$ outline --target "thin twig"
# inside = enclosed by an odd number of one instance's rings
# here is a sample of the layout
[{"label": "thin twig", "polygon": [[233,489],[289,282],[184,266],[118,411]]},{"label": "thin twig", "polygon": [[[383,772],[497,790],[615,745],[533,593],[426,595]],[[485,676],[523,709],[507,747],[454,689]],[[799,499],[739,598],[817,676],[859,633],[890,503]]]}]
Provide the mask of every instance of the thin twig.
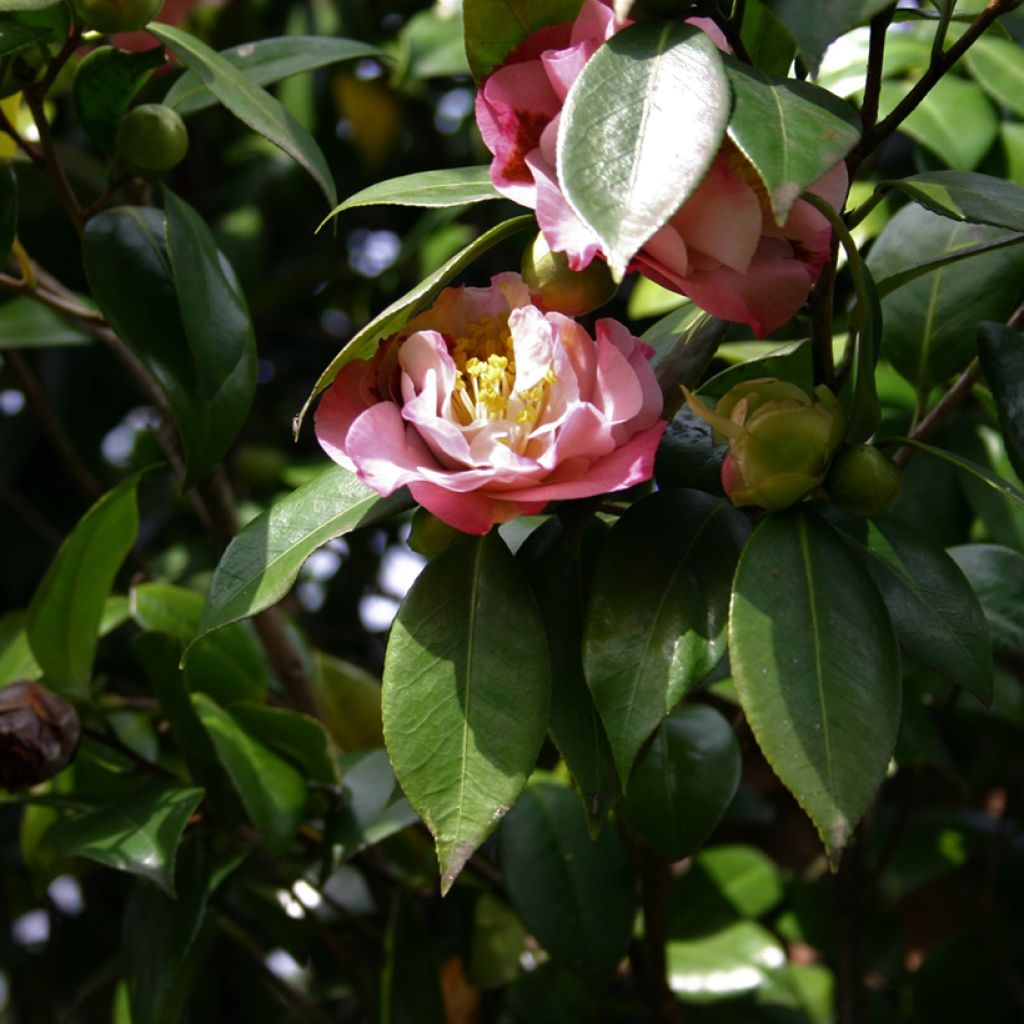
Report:
[{"label": "thin twig", "polygon": [[[980,377],[980,367],[976,358],[963,372],[955,383],[936,405],[916,426],[909,436],[913,441],[924,441],[933,434],[947,417],[969,394]],[[908,445],[899,449],[893,456],[892,460],[897,467],[903,468],[918,449]]]},{"label": "thin twig", "polygon": [[43,78],[26,91],[33,93],[41,99],[49,91],[63,67],[79,47],[82,41],[83,30],[82,26],[74,25],[61,49],[52,60]]},{"label": "thin twig", "polygon": [[28,296],[34,300],[74,319],[100,325],[106,325],[106,321],[102,314],[67,299],[44,288],[34,287],[30,283],[0,272],[0,288]]},{"label": "thin twig", "polygon": [[860,113],[863,130],[867,133],[873,129],[877,121],[879,101],[883,71],[886,34],[895,12],[895,4],[875,15],[870,21],[869,50],[865,88]]},{"label": "thin twig", "polygon": [[45,161],[43,155],[39,148],[24,138],[9,119],[4,111],[0,107],[0,130],[9,136],[20,149],[36,164],[41,164]]},{"label": "thin twig", "polygon": [[63,541],[63,535],[41,517],[33,505],[21,494],[8,488],[0,488],[0,504],[4,504],[22,520],[26,526],[34,532],[49,546],[56,550]]},{"label": "thin twig", "polygon": [[51,179],[57,196],[77,234],[82,235],[83,225],[81,207],[68,181],[56,152],[55,145],[45,113],[43,94],[33,89],[23,94],[36,123],[46,171]]},{"label": "thin twig", "polygon": [[865,928],[867,917],[867,892],[864,857],[865,825],[863,820],[853,834],[844,852],[836,875],[834,888],[837,960],[836,969],[837,998],[836,1007],[838,1024],[866,1024],[865,955]]}]

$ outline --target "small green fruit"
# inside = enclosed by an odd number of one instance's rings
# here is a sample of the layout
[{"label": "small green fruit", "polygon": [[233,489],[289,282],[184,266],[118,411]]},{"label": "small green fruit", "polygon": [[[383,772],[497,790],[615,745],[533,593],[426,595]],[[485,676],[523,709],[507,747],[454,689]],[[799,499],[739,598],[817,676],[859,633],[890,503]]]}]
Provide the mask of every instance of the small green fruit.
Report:
[{"label": "small green fruit", "polygon": [[889,458],[876,448],[867,445],[859,444],[847,447],[836,456],[830,468],[825,487],[831,501],[849,514],[864,517],[876,516],[888,510],[897,500],[901,491],[901,474]]},{"label": "small green fruit", "polygon": [[109,34],[135,31],[142,28],[158,15],[163,6],[164,0],[72,0],[73,5],[77,18],[86,28]]},{"label": "small green fruit", "polygon": [[120,121],[117,132],[117,154],[128,168],[145,176],[158,174],[171,169],[184,159],[189,144],[187,130],[181,116],[169,107],[159,104],[144,104],[132,109]]},{"label": "small green fruit", "polygon": [[582,271],[572,271],[565,253],[550,251],[542,234],[538,234],[533,243],[524,253],[521,269],[522,277],[533,295],[547,310],[560,312],[570,316],[580,316],[605,304],[616,294],[617,287],[606,264],[597,258]]}]

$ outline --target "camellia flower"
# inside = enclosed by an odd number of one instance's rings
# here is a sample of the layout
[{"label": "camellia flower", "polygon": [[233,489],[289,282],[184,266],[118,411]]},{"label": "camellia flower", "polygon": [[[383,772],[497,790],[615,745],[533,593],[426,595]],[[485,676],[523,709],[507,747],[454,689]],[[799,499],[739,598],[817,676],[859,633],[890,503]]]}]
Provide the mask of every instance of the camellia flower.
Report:
[{"label": "camellia flower", "polygon": [[348,362],[322,398],[316,414],[316,432],[321,445],[336,462],[352,470],[371,488],[386,495],[407,484],[415,500],[443,521],[466,533],[480,534],[518,514],[538,514],[550,500],[581,498],[630,487],[651,478],[655,451],[666,424],[659,419],[663,398],[648,360],[650,352],[618,322],[606,318],[596,323],[596,341],[573,319],[537,308],[519,274],[495,276],[489,288],[446,288],[432,307],[380,344],[374,359]]},{"label": "camellia flower", "polygon": [[722,485],[732,504],[780,510],[799,501],[822,484],[831,459],[844,437],[846,422],[842,407],[829,389],[822,384],[815,388],[816,401],[796,385],[774,378],[761,378],[740,383],[723,395],[714,412],[684,389],[691,410],[711,425],[713,443],[731,445],[722,467]]},{"label": "camellia flower", "polygon": [[[791,318],[801,306],[830,255],[831,230],[825,218],[806,202],[798,201],[782,228],[774,222],[767,195],[754,168],[733,144],[726,139],[698,189],[638,253],[630,266],[669,289],[686,295],[713,316],[750,325],[758,336],[769,334]],[[570,87],[599,45],[630,22],[617,25],[611,5],[603,0],[585,0],[577,20],[540,30],[526,39],[482,82],[476,102],[476,118],[484,141],[492,153],[491,178],[500,193],[536,211],[538,223],[551,249],[566,253],[572,268],[579,271],[601,253],[600,240],[577,216],[561,191],[556,168],[556,144],[561,110]],[[839,163],[808,189],[840,208],[849,182],[844,164]],[[707,32],[721,49],[727,47],[717,27],[707,19],[693,19],[690,23]]]}]

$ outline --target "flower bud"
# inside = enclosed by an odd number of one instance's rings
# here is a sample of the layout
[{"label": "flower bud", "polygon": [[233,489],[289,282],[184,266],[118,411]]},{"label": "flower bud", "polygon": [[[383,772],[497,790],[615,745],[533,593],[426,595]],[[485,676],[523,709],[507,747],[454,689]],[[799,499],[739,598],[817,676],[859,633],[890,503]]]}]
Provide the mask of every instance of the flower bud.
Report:
[{"label": "flower bud", "polygon": [[693,411],[711,424],[714,443],[729,443],[730,449],[722,468],[723,488],[735,506],[757,506],[773,511],[785,508],[802,499],[822,484],[832,455],[842,440],[846,423],[841,406],[830,390],[822,385],[815,389],[816,400],[794,384],[771,378],[762,378],[740,383],[724,394],[713,412],[684,389],[687,401]]},{"label": "flower bud", "polygon": [[130,110],[121,120],[118,126],[116,141],[117,153],[129,169],[143,176],[154,176],[175,167],[186,155],[189,143],[187,129],[180,115],[170,107],[160,104],[144,104]]},{"label": "flower bud", "polygon": [[135,31],[142,28],[151,21],[160,13],[164,0],[72,0],[72,5],[79,20],[85,27],[107,34]]},{"label": "flower bud", "polygon": [[13,790],[32,786],[57,774],[70,762],[78,746],[80,738],[80,725],[77,713],[72,705],[37,683],[25,681],[14,683],[0,689],[0,789]]},{"label": "flower bud", "polygon": [[850,515],[866,517],[879,515],[891,508],[900,495],[902,482],[900,472],[888,457],[876,448],[868,445],[860,444],[848,446],[838,453],[831,465],[826,483],[826,490],[831,501]]},{"label": "flower bud", "polygon": [[580,316],[604,305],[615,295],[617,288],[606,263],[597,258],[581,271],[571,270],[565,253],[550,250],[542,234],[538,233],[533,243],[524,253],[521,270],[522,276],[534,299],[547,310],[562,313],[569,316]]}]

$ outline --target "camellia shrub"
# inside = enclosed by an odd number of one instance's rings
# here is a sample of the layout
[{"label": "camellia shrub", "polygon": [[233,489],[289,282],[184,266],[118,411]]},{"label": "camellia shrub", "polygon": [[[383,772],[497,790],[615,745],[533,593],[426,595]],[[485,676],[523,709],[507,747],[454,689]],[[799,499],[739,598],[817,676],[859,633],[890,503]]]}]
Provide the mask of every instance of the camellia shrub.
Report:
[{"label": "camellia shrub", "polygon": [[0,0],[0,529],[5,540],[0,658],[0,1023],[164,1024],[201,1021],[764,1024],[1007,1024],[1024,1019],[1024,333],[1024,17],[1015,1],[497,0],[313,3]]}]

